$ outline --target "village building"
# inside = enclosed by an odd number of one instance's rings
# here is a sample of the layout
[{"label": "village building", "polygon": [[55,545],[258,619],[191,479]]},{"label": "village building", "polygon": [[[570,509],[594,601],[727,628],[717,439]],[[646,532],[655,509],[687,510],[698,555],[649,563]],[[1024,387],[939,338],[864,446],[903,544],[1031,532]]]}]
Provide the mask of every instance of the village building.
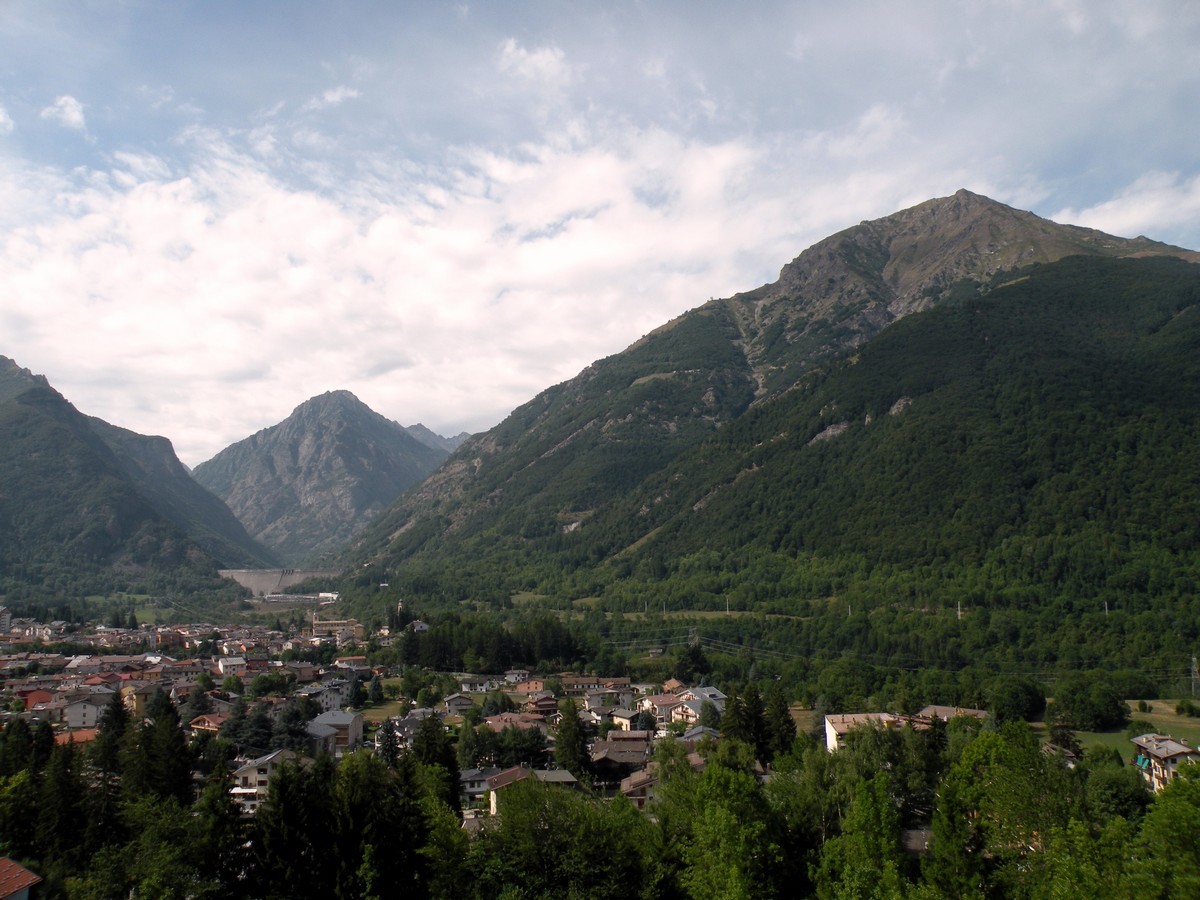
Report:
[{"label": "village building", "polygon": [[1183,741],[1174,739],[1166,735],[1148,733],[1131,739],[1138,751],[1133,763],[1139,771],[1150,789],[1155,792],[1160,791],[1177,777],[1180,767],[1187,764],[1200,762],[1200,751]]}]

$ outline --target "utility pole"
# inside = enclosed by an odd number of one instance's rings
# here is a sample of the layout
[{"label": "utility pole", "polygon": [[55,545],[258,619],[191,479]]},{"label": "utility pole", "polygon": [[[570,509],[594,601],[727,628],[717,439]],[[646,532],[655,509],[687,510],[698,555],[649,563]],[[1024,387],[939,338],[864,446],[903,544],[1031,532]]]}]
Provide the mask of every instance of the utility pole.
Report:
[{"label": "utility pole", "polygon": [[1196,696],[1197,684],[1200,679],[1200,668],[1198,665],[1197,656],[1193,654],[1191,665],[1191,693],[1194,698]]}]

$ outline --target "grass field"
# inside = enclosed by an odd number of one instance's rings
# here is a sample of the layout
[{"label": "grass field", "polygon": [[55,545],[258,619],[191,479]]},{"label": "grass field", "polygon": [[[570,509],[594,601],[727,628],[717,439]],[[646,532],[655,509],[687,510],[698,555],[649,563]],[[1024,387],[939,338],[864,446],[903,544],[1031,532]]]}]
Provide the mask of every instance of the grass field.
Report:
[{"label": "grass field", "polygon": [[[1138,735],[1148,730],[1184,741],[1193,746],[1200,746],[1200,718],[1175,714],[1176,700],[1147,700],[1150,712],[1138,712],[1137,701],[1128,701],[1133,720],[1147,722],[1152,728],[1137,730]],[[1085,749],[1102,746],[1116,749],[1124,757],[1133,757],[1133,747],[1127,730],[1111,732],[1077,732],[1076,736]]]}]

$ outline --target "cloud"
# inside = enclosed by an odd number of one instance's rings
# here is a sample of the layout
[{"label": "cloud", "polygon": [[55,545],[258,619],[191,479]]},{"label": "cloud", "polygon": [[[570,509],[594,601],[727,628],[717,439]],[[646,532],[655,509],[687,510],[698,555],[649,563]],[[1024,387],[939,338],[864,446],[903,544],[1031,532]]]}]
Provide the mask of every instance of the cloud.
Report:
[{"label": "cloud", "polygon": [[1162,239],[1164,229],[1175,229],[1193,225],[1200,217],[1200,174],[1187,177],[1178,172],[1150,172],[1124,188],[1112,198],[1082,209],[1065,208],[1054,214],[1054,219],[1095,228],[1117,235],[1130,236],[1152,232],[1149,236]]},{"label": "cloud", "polygon": [[556,46],[547,46],[531,51],[525,49],[514,38],[508,38],[500,44],[498,66],[501,73],[512,74],[527,80],[549,86],[561,85],[569,80],[571,72],[564,52]]},{"label": "cloud", "polygon": [[0,106],[0,135],[4,135],[11,134],[14,130],[15,126],[13,121],[7,112],[4,107]]},{"label": "cloud", "polygon": [[320,95],[309,100],[303,105],[302,110],[307,111],[314,111],[339,105],[348,100],[360,98],[361,94],[359,90],[346,86],[339,86],[325,91]]},{"label": "cloud", "polygon": [[55,122],[64,127],[74,130],[86,131],[86,124],[82,104],[72,96],[64,95],[56,98],[53,104],[42,109],[40,115],[42,119]]}]

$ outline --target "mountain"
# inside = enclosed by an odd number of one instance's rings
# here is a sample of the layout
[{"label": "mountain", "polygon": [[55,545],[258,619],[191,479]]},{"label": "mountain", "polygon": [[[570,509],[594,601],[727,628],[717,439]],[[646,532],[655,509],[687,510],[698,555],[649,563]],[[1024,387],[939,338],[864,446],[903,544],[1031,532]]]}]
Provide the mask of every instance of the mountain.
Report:
[{"label": "mountain", "polygon": [[412,436],[426,446],[443,451],[448,455],[458,449],[471,435],[467,432],[462,432],[452,437],[445,437],[434,432],[421,423],[411,426],[401,426]]},{"label": "mountain", "polygon": [[313,561],[345,544],[406,489],[432,472],[447,457],[447,451],[426,445],[398,424],[374,412],[348,391],[331,391],[302,403],[282,422],[234,444],[193,469],[194,479],[223,500],[253,536],[292,564]]},{"label": "mountain", "polygon": [[165,439],[143,437],[81,414],[41,376],[34,375],[6,357],[0,357],[0,588],[11,600],[52,599],[136,588],[149,593],[182,590],[229,591],[216,574],[217,565],[260,565],[270,560],[269,554],[254,543],[221,502],[192,483]]},{"label": "mountain", "polygon": [[[594,523],[652,477],[673,479],[680,458],[748,414],[784,398],[835,361],[865,346],[895,322],[921,311],[980,298],[1000,274],[1077,255],[1102,259],[1166,256],[1200,259],[1197,254],[1142,238],[1123,239],[1085,228],[1057,224],[965,191],[844,230],[812,246],[785,267],[776,282],[733,297],[714,300],[673,320],[614,356],[598,361],[571,380],[547,389],[490,431],[469,439],[444,465],[371,525],[350,560],[391,564],[423,557],[435,570],[461,572],[465,555],[485,566],[511,542],[518,567],[562,535],[577,533],[580,546]],[[581,559],[597,563],[607,551],[589,544]]]},{"label": "mountain", "polygon": [[200,485],[177,457],[169,440],[163,437],[142,435],[113,425],[97,418],[89,417],[89,422],[96,433],[112,451],[123,471],[158,511],[229,568],[275,566],[278,562],[272,552],[251,537],[230,509],[215,495]]}]

